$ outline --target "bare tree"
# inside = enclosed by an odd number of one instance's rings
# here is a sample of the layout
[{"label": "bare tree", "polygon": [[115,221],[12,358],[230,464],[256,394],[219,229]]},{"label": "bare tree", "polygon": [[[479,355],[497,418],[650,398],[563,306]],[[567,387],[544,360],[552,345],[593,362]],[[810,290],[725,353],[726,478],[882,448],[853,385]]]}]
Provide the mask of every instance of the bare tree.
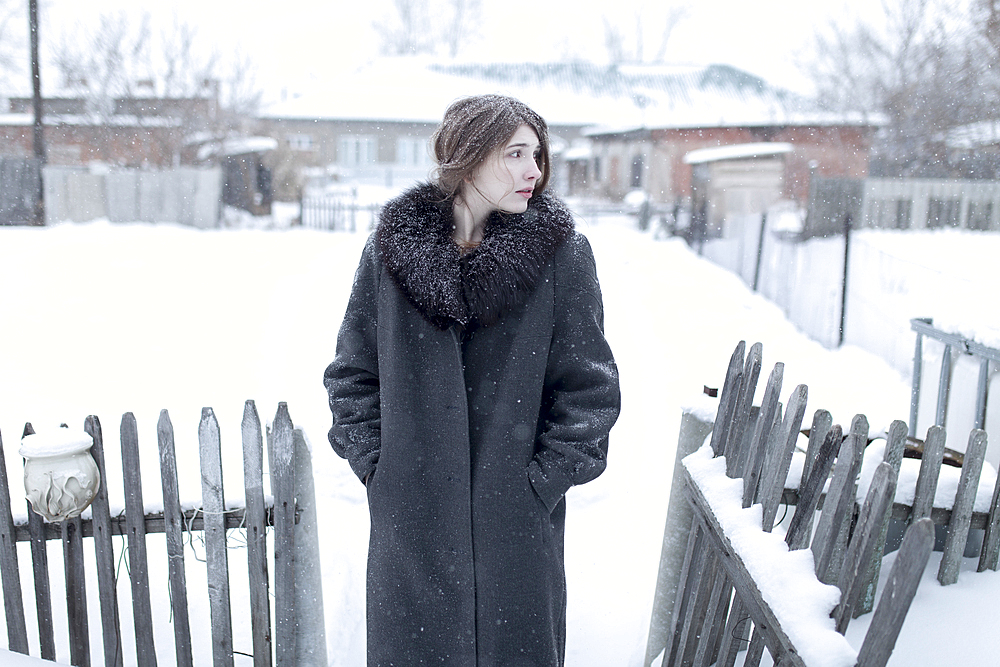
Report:
[{"label": "bare tree", "polygon": [[450,19],[447,24],[447,34],[445,35],[449,51],[448,55],[453,58],[459,54],[462,48],[479,35],[478,27],[481,23],[482,18],[481,9],[481,0],[449,0],[448,4],[451,14]]},{"label": "bare tree", "polygon": [[60,75],[63,90],[86,99],[88,110],[107,126],[111,118],[127,116],[141,125],[162,127],[165,119],[178,129],[171,133],[158,132],[156,136],[165,137],[162,154],[176,157],[191,135],[222,137],[237,131],[259,105],[261,94],[255,82],[253,62],[243,54],[224,64],[217,52],[199,43],[196,29],[189,24],[176,21],[164,30],[154,34],[148,13],[137,24],[124,13],[101,16],[97,29],[85,35],[78,33],[64,33],[53,49],[55,65]]},{"label": "bare tree", "polygon": [[393,0],[394,15],[372,24],[380,39],[380,54],[393,56],[431,54],[435,52],[435,43],[430,31],[430,9],[427,0]]},{"label": "bare tree", "polygon": [[816,38],[816,55],[806,71],[814,81],[821,103],[832,109],[875,112],[885,116],[887,123],[877,141],[873,157],[872,172],[888,175],[947,176],[955,172],[944,149],[943,138],[952,127],[983,119],[997,112],[984,84],[989,70],[984,59],[986,55],[976,22],[953,5],[946,8],[930,0],[884,0],[886,24],[877,26],[862,22],[849,26],[833,25]]},{"label": "bare tree", "polygon": [[[656,6],[653,11],[643,4],[638,6],[633,13],[631,30],[626,29],[621,21],[612,21],[606,14],[602,18],[604,27],[605,47],[608,59],[613,65],[627,62],[644,63],[649,62],[662,63],[673,31],[689,15],[690,5],[685,4],[672,4],[666,7]],[[651,60],[647,56],[646,43],[656,43],[657,47]]]},{"label": "bare tree", "polygon": [[20,55],[26,52],[27,48],[23,36],[23,30],[18,30],[28,23],[23,11],[27,3],[12,0],[0,0],[0,94],[8,86],[12,85],[14,79],[19,75],[24,76],[18,64],[24,60]]}]

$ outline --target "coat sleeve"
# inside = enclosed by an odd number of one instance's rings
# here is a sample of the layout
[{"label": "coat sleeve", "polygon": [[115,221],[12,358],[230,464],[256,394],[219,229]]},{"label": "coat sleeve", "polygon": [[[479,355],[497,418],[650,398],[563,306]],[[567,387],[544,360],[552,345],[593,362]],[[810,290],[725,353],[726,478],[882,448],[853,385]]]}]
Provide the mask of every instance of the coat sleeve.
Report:
[{"label": "coat sleeve", "polygon": [[540,423],[535,455],[529,466],[529,477],[533,487],[551,512],[571,486],[587,482],[597,477],[606,467],[609,431],[617,419],[620,408],[620,396],[618,370],[603,331],[603,304],[592,251],[586,237],[575,233],[556,256],[555,271],[554,329],[547,365]]},{"label": "coat sleeve", "polygon": [[374,234],[367,243],[356,273],[347,309],[338,337],[335,359],[325,370],[324,381],[334,422],[329,432],[329,440],[335,452],[349,462],[356,475],[362,480],[376,468],[381,446],[380,393],[377,347],[377,316],[379,264],[376,256]]}]

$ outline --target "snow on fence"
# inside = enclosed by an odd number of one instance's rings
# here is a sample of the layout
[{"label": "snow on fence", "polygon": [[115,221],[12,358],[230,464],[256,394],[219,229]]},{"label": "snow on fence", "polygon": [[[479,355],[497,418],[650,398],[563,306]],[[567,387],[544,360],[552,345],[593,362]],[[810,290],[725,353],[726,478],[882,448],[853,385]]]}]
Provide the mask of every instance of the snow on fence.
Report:
[{"label": "snow on fence", "polygon": [[[29,506],[27,525],[14,525],[6,467],[0,464],[0,559],[9,651],[28,655],[29,643],[16,549],[18,541],[30,541],[40,654],[43,659],[56,660],[46,541],[62,540],[71,665],[90,665],[91,655],[87,609],[83,538],[92,538],[95,552],[105,666],[121,667],[123,652],[112,535],[126,535],[136,656],[132,664],[157,665],[146,542],[148,533],[165,533],[168,585],[177,666],[194,664],[184,563],[184,532],[204,532],[213,665],[234,665],[233,633],[226,531],[238,529],[246,532],[253,666],[327,665],[315,524],[316,520],[310,456],[301,431],[294,429],[285,404],[280,404],[271,429],[267,432],[271,495],[265,500],[263,481],[263,437],[254,401],[246,401],[242,426],[245,508],[226,508],[223,491],[221,443],[218,423],[211,408],[204,408],[199,427],[202,492],[202,508],[183,511],[179,497],[173,429],[167,410],[161,412],[157,430],[164,512],[145,514],[135,417],[126,412],[120,427],[125,509],[119,516],[111,516],[102,429],[98,417],[87,417],[84,429],[94,442],[90,450],[100,470],[100,487],[91,507],[91,518],[48,523]],[[273,584],[268,582],[267,529],[273,527]],[[35,433],[30,423],[26,425],[24,435]],[[0,462],[4,461],[0,438]]]},{"label": "snow on fence", "polygon": [[[825,409],[816,411],[809,429],[801,430],[808,388],[800,384],[791,394],[783,417],[779,400],[784,364],[775,364],[759,407],[751,406],[761,366],[761,345],[753,345],[744,360],[745,343],[741,341],[732,356],[715,417],[691,411],[683,415],[645,663],[663,665],[732,665],[745,647],[744,665],[759,665],[765,647],[777,665],[882,667],[887,662],[934,544],[934,524],[948,526],[938,578],[943,585],[955,583],[971,526],[986,528],[978,570],[997,570],[1000,551],[1000,482],[994,486],[989,512],[974,512],[986,443],[985,432],[973,429],[950,508],[935,503],[944,452],[945,429],[932,426],[925,441],[907,443],[907,424],[896,420],[886,434],[884,448],[870,446],[867,418],[856,415],[846,436]],[[857,651],[842,637],[852,617],[871,611],[890,524],[895,519],[909,525],[865,639]],[[896,490],[904,454],[912,456],[922,454],[913,496]],[[797,506],[783,538],[771,533],[780,503]],[[809,436],[799,482],[788,475],[799,435]],[[711,432],[711,445],[699,447]]]}]

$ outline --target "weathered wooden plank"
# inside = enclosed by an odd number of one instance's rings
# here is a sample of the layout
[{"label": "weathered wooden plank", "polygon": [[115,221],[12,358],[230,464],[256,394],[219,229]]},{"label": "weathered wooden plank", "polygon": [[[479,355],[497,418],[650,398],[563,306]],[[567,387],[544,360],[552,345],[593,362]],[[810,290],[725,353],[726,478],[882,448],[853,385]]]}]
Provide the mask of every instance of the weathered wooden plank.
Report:
[{"label": "weathered wooden plank", "polygon": [[242,434],[246,507],[246,524],[253,652],[255,667],[270,667],[272,660],[270,621],[269,581],[268,577],[263,482],[263,441],[259,416],[254,401],[247,400],[242,421]]},{"label": "weathered wooden plank", "polygon": [[715,423],[710,442],[715,456],[723,455],[737,401],[741,384],[740,377],[744,363],[745,341],[741,340],[736,347],[731,357],[720,396]]},{"label": "weathered wooden plank", "polygon": [[[874,608],[877,584],[880,573],[883,555],[893,508],[893,503],[889,502],[886,507],[879,536],[864,575],[866,583],[854,612],[854,617],[871,612]],[[902,461],[908,427],[904,421],[896,420],[891,424],[886,437],[886,444],[883,456],[883,461],[891,466],[898,477]]]},{"label": "weathered wooden plank", "polygon": [[825,441],[827,434],[832,427],[832,416],[827,410],[817,409],[814,414],[809,433],[807,449],[805,454],[802,475],[798,489],[800,494],[804,489],[813,466]]},{"label": "weathered wooden plank", "polygon": [[858,479],[864,456],[864,452],[868,441],[869,425],[866,415],[858,414],[853,418],[848,440],[853,445],[854,451],[853,465],[848,486],[851,501],[845,518],[839,529],[827,572],[830,581],[820,579],[827,583],[835,584],[837,575],[842,567],[845,554],[847,550],[851,531],[860,509],[857,499]]},{"label": "weathered wooden plank", "polygon": [[943,585],[949,585],[957,582],[962,557],[968,538],[973,508],[975,502],[987,444],[987,433],[980,429],[974,429],[970,434],[965,454],[951,519],[948,529],[937,580]]},{"label": "weathered wooden plank", "polygon": [[157,436],[161,478],[161,486],[164,510],[163,514],[168,564],[168,581],[173,622],[176,660],[179,667],[193,667],[193,658],[184,559],[182,511],[180,506],[175,445],[172,424],[167,410],[161,410],[157,425]]},{"label": "weathered wooden plank", "polygon": [[753,628],[753,632],[743,663],[743,667],[759,667],[766,645],[766,638],[762,628],[755,623]]},{"label": "weathered wooden plank", "polygon": [[724,625],[726,616],[725,612],[732,590],[724,571],[719,565],[715,563],[712,578],[712,587],[709,593],[706,609],[699,633],[699,640],[695,651],[693,663],[694,667],[708,667],[716,661],[714,653],[717,647],[716,641],[718,637],[717,629]]},{"label": "weathered wooden plank", "polygon": [[[693,575],[692,566],[700,563],[700,555],[703,548],[703,538],[699,520],[692,514],[689,526],[687,544],[679,571],[676,592],[673,602],[673,607],[667,627],[665,653],[660,665],[667,667],[680,661],[678,654],[680,646],[680,629],[687,614],[687,609],[693,589],[691,579]],[[651,656],[647,650],[647,660],[651,662],[655,657],[655,653]],[[683,472],[683,465],[679,468]],[[683,477],[680,485],[683,486]],[[699,558],[694,558],[697,553]]]},{"label": "weathered wooden plank", "polygon": [[758,497],[762,505],[763,512],[762,527],[765,532],[770,532],[774,524],[791,461],[805,412],[808,394],[807,386],[801,383],[791,394],[786,412],[765,460],[761,487],[758,492]]},{"label": "weathered wooden plank", "polygon": [[275,524],[274,566],[275,570],[275,631],[276,663],[277,667],[294,667],[296,658],[295,595],[295,569],[294,556],[295,552],[294,525],[295,503],[293,425],[285,402],[280,402],[273,424],[273,442],[270,453],[270,464],[272,487],[274,498]]},{"label": "weathered wooden plank", "polygon": [[928,517],[918,520],[908,528],[871,621],[869,628],[858,654],[857,667],[884,667],[893,651],[898,635],[922,576],[934,544],[934,525]]},{"label": "weathered wooden plank", "polygon": [[727,438],[725,453],[727,461],[727,475],[731,478],[741,477],[743,473],[741,466],[741,449],[749,439],[746,434],[750,420],[750,416],[753,409],[753,399],[756,389],[762,363],[762,344],[758,342],[751,346],[746,358],[746,362],[741,377],[741,386],[731,428]]},{"label": "weathered wooden plank", "polygon": [[766,387],[753,437],[750,442],[750,446],[746,448],[745,466],[742,465],[744,484],[743,507],[750,507],[756,500],[756,494],[767,444],[778,412],[779,398],[783,376],[784,363],[778,362],[774,367],[769,377]]},{"label": "weathered wooden plank", "polygon": [[204,408],[199,426],[199,436],[203,507],[205,518],[205,536],[208,586],[212,632],[213,666],[218,667],[231,667],[234,663],[226,530],[224,517],[225,513],[220,434],[217,420],[211,408]]},{"label": "weathered wooden plank", "polygon": [[307,443],[302,428],[293,428],[295,508],[298,518],[294,529],[295,535],[296,598],[295,603],[296,627],[296,664],[305,667],[326,667],[329,663],[327,651],[325,612],[322,590],[322,563],[320,548],[319,526],[311,448]]},{"label": "weathered wooden plank", "polygon": [[685,664],[685,655],[690,658],[689,647],[689,639],[704,575],[707,564],[708,551],[705,546],[706,535],[705,528],[697,517],[692,528],[697,535],[686,582],[680,596],[676,645],[673,649],[668,661],[664,660],[663,667],[678,667]]},{"label": "weathered wooden plank", "polygon": [[92,520],[81,525],[81,535],[86,536],[88,526],[94,539],[95,553],[105,662],[105,667],[121,667],[123,663],[120,629],[120,621],[118,604],[108,491],[108,479],[106,471],[102,430],[99,419],[93,415],[86,417],[84,429],[93,439],[94,443],[91,448],[91,453],[97,465],[102,480],[91,507]]},{"label": "weathered wooden plank", "polygon": [[750,617],[745,611],[738,590],[734,597],[721,638],[718,655],[717,667],[734,667],[739,651],[744,648],[743,644],[749,635]]},{"label": "weathered wooden plank", "polygon": [[0,577],[2,581],[5,615],[8,639],[8,650],[28,655],[29,650],[17,554],[16,536],[11,507],[11,499],[2,439],[0,434]]},{"label": "weathered wooden plank", "polygon": [[887,512],[895,493],[897,474],[889,463],[883,462],[877,468],[860,514],[858,524],[845,555],[844,563],[836,583],[841,592],[841,600],[833,614],[837,631],[844,634],[853,615],[854,610],[861,592],[867,583],[864,576],[875,551],[882,526],[888,519]]},{"label": "weathered wooden plank", "polygon": [[145,534],[144,509],[137,428],[135,416],[130,412],[123,415],[120,428],[127,538],[129,553],[129,571],[132,595],[133,619],[138,664],[145,666],[156,666],[156,659],[152,626],[152,612],[149,592],[148,563]]},{"label": "weathered wooden plank", "polygon": [[987,522],[985,529],[984,541],[978,565],[977,571],[982,572],[988,569],[996,571],[1000,562],[1000,474],[998,474],[994,488]]},{"label": "weathered wooden plank", "polygon": [[945,428],[938,426],[930,426],[925,439],[917,481],[915,487],[912,517],[913,521],[930,516],[936,491],[941,464],[944,454],[946,435]]},{"label": "weathered wooden plank", "polygon": [[671,651],[671,643],[674,637],[675,609],[677,598],[686,576],[684,565],[693,534],[691,530],[693,513],[683,492],[682,459],[699,448],[711,431],[712,423],[704,420],[692,412],[686,411],[681,416],[680,430],[676,448],[659,564],[645,657],[642,665],[649,667],[658,656],[665,651],[669,655]]},{"label": "weathered wooden plank", "polygon": [[80,517],[61,521],[63,540],[63,553],[70,651],[70,664],[76,667],[90,667],[89,628],[88,624],[83,547],[80,526]]},{"label": "weathered wooden plank", "polygon": [[[204,531],[204,516],[201,509],[189,509],[183,511],[182,523],[187,531],[195,532]],[[145,534],[165,533],[165,521],[162,512],[151,512],[145,516]],[[227,530],[240,529],[245,526],[245,510],[241,508],[227,509],[225,520]],[[125,516],[115,516],[110,519],[110,536],[124,536],[128,533]],[[42,523],[42,534],[45,541],[61,540],[61,531],[57,524]],[[29,541],[31,537],[28,524],[19,524],[14,527],[16,536],[18,542]],[[82,524],[82,534],[85,538],[94,536],[94,529],[92,521],[86,519]],[[266,508],[265,517],[268,526],[273,526],[274,514],[272,508]],[[986,519],[981,519],[974,527],[983,527]],[[944,511],[949,517],[951,511]],[[941,522],[946,523],[946,515]],[[295,520],[299,521],[298,511]],[[981,513],[984,518],[986,513]]]},{"label": "weathered wooden plank", "polygon": [[719,560],[739,594],[756,627],[766,634],[766,643],[771,654],[777,657],[789,655],[790,664],[805,667],[791,641],[782,629],[775,614],[764,600],[762,595],[739,555],[733,547],[711,510],[710,505],[698,486],[685,470],[685,491],[700,520],[704,522],[706,539],[711,548],[719,554]]},{"label": "weathered wooden plank", "polygon": [[[39,631],[40,654],[43,659],[55,661],[55,647],[51,598],[45,530],[45,522],[31,507],[28,502],[28,527],[30,538],[35,594],[36,615]],[[35,433],[31,424],[27,423],[24,428],[22,437]]]},{"label": "weathered wooden plank", "polygon": [[786,542],[791,550],[807,548],[812,534],[811,529],[813,518],[838,450],[843,440],[840,425],[834,425],[825,432],[823,443],[810,467],[809,477],[800,493],[795,512],[786,531]]},{"label": "weathered wooden plank", "polygon": [[812,546],[816,567],[817,578],[826,583],[831,583],[828,573],[840,528],[854,503],[851,491],[853,490],[854,448],[850,438],[845,438],[841,443],[829,488],[823,506],[823,510],[812,541]]}]

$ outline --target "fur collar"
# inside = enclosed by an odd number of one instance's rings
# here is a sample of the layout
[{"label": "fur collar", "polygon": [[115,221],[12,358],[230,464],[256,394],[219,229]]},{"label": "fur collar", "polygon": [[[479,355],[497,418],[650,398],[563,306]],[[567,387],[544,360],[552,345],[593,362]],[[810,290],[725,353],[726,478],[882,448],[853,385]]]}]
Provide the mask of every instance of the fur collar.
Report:
[{"label": "fur collar", "polygon": [[423,183],[386,204],[381,213],[377,233],[379,248],[388,272],[407,299],[436,327],[445,329],[456,323],[465,326],[474,323],[487,326],[497,321],[505,312],[524,302],[533,290],[545,266],[573,230],[572,214],[559,199],[544,192],[530,200],[528,208],[524,214],[502,214],[495,211],[488,220],[482,243],[463,259],[451,237],[453,226],[452,201],[435,185]]}]

